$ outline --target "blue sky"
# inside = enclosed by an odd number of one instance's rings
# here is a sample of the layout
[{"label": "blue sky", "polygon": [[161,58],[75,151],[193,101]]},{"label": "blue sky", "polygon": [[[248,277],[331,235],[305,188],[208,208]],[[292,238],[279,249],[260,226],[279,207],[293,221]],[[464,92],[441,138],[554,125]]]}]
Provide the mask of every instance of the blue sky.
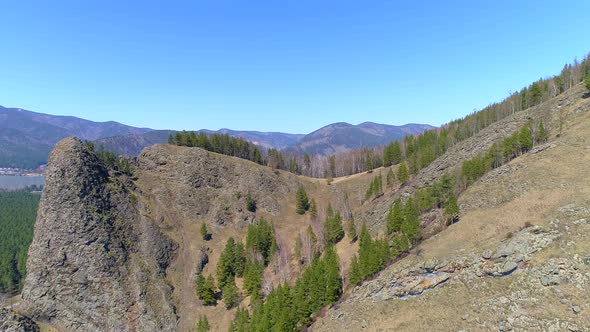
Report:
[{"label": "blue sky", "polygon": [[306,133],[332,122],[346,121],[354,124],[369,121],[391,124],[416,123],[441,124],[498,100],[539,78],[558,73],[565,63],[584,56],[590,49],[587,36],[590,1],[349,1],[309,0],[243,1],[213,0],[209,1],[59,0],[9,0],[0,2],[0,105],[54,114],[72,115],[98,121],[114,120],[136,126],[178,129],[223,128]]}]

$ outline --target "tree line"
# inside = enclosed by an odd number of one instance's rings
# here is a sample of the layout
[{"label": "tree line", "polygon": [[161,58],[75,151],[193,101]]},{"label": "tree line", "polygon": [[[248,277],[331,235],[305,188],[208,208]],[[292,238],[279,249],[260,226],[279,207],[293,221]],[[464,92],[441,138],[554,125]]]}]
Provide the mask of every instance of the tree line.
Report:
[{"label": "tree line", "polygon": [[191,131],[183,131],[169,135],[168,143],[181,146],[194,147],[202,148],[209,151],[253,161],[259,164],[264,164],[262,151],[256,145],[241,138],[233,137],[227,134],[212,134],[208,135],[202,132],[198,133]]},{"label": "tree line", "polygon": [[511,160],[527,152],[533,148],[534,144],[540,144],[546,142],[548,138],[548,133],[542,121],[539,121],[535,131],[534,121],[531,119],[528,123],[519,130],[503,140],[495,143],[484,153],[469,160],[464,161],[461,170],[463,181],[465,186],[469,185],[477,180],[490,170],[501,166]]}]

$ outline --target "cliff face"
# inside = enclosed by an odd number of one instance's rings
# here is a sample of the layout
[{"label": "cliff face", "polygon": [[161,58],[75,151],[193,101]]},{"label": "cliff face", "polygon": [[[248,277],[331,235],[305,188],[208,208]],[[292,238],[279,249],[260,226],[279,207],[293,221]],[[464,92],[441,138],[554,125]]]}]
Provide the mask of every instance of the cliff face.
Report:
[{"label": "cliff face", "polygon": [[163,235],[151,220],[139,217],[137,205],[133,203],[130,181],[111,176],[93,152],[77,139],[67,138],[58,143],[50,156],[45,187],[40,204],[27,266],[28,272],[22,295],[35,319],[48,322],[67,330],[97,331],[174,330],[177,320],[174,308],[165,299],[170,296],[171,290],[163,280],[163,272],[171,255],[142,255],[143,248],[150,248],[151,252],[174,252],[175,245]]}]

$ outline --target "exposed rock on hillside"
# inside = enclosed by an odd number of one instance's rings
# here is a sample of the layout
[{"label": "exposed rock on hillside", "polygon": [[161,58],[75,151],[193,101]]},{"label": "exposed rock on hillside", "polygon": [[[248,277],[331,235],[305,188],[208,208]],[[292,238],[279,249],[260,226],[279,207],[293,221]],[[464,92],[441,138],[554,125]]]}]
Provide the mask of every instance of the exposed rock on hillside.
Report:
[{"label": "exposed rock on hillside", "polygon": [[39,331],[39,328],[35,322],[28,317],[24,317],[13,312],[8,309],[4,308],[0,310],[0,331],[5,332],[35,332]]},{"label": "exposed rock on hillside", "polygon": [[96,331],[175,330],[177,320],[174,307],[166,300],[172,291],[162,278],[175,247],[149,218],[139,215],[137,207],[131,203],[129,190],[130,184],[110,175],[93,152],[77,139],[68,138],[59,142],[51,154],[34,234],[27,265],[28,272],[23,291],[23,297],[33,317],[67,329],[86,331]]}]

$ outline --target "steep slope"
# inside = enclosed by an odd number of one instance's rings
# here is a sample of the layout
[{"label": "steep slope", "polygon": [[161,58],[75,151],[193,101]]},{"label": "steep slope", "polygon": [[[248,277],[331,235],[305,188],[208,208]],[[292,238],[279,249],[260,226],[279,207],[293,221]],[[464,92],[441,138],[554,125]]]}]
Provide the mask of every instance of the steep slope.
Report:
[{"label": "steep slope", "polygon": [[451,146],[447,152],[415,175],[410,182],[398,190],[388,191],[381,197],[362,207],[358,211],[358,219],[368,225],[377,227],[382,226],[392,202],[397,198],[406,196],[416,191],[416,189],[425,187],[441,179],[443,175],[459,172],[464,161],[484,153],[493,143],[499,141],[515,132],[527,123],[530,119],[543,120],[546,126],[553,128],[553,134],[558,133],[560,125],[569,116],[588,109],[587,89],[580,84],[566,92],[541,104],[516,113],[489,126],[472,137]]},{"label": "steep slope", "polygon": [[95,122],[69,116],[57,116],[33,112],[15,108],[5,108],[0,105],[0,157],[0,167],[18,167],[33,168],[46,162],[48,154],[58,141],[69,136],[75,136],[87,140],[91,140],[118,135],[141,134],[150,131],[150,129],[130,127],[116,122]]},{"label": "steep slope", "polygon": [[[590,274],[589,246],[586,240],[590,233],[587,221],[590,217],[590,168],[586,167],[590,161],[590,141],[587,134],[590,130],[590,100],[584,97],[585,90],[580,86],[572,91],[530,111],[533,116],[543,115],[552,125],[554,137],[561,125],[564,131],[560,136],[484,176],[460,196],[461,220],[444,231],[425,241],[408,256],[393,264],[373,279],[352,290],[348,297],[312,326],[313,331],[372,330],[391,329],[397,331],[437,330],[518,331],[588,331]],[[415,180],[430,181],[423,175]],[[461,152],[470,151],[464,146]]]},{"label": "steep slope", "polygon": [[392,141],[401,139],[407,135],[417,134],[435,127],[421,124],[408,124],[401,126],[395,126],[366,122],[355,126],[347,123],[342,122],[328,125],[313,132],[300,139],[297,145],[291,149],[303,153],[329,155],[357,148],[368,147],[375,147],[387,144]]}]

